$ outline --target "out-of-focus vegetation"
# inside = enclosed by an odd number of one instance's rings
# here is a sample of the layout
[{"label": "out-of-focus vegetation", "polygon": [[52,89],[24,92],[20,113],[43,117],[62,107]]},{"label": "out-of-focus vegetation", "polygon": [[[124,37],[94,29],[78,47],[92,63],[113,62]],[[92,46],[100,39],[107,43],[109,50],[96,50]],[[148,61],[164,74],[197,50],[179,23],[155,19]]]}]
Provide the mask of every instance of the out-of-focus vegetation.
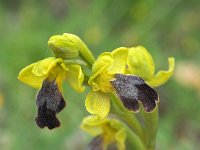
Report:
[{"label": "out-of-focus vegetation", "polygon": [[17,79],[18,71],[29,64],[53,55],[47,45],[48,38],[52,35],[67,32],[76,34],[82,38],[96,56],[105,51],[110,51],[120,46],[131,46],[144,45],[150,52],[156,61],[157,70],[167,67],[167,56],[174,56],[176,59],[176,68],[175,76],[166,84],[157,89],[160,95],[160,125],[157,140],[157,149],[162,150],[192,150],[200,147],[200,63],[200,1],[196,0],[126,0],[122,1],[116,0],[43,0],[45,1],[33,0],[29,1],[23,0],[1,0],[0,3],[0,149],[5,150],[21,150],[25,149],[34,150],[62,150],[66,149],[73,150],[85,149],[86,146],[90,139],[78,128],[82,117],[87,115],[84,106],[84,100],[85,94],[77,95],[71,88],[66,85],[64,89],[67,102],[67,108],[58,116],[62,122],[61,128],[51,130],[38,128],[34,122],[34,118],[36,114],[35,99],[35,90],[21,83]]}]

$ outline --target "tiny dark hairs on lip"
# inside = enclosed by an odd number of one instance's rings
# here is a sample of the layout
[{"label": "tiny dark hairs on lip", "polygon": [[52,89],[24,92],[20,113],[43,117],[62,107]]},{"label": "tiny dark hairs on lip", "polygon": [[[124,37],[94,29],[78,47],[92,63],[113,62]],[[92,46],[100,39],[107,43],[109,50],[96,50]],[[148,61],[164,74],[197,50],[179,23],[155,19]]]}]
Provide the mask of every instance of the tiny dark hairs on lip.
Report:
[{"label": "tiny dark hairs on lip", "polygon": [[155,108],[158,101],[158,95],[156,91],[148,85],[145,83],[143,79],[137,76],[130,75],[116,74],[114,80],[110,81],[111,84],[115,90],[116,93],[122,102],[124,106],[128,109],[132,111],[137,112],[139,111],[139,102],[141,102],[146,112],[152,112]]},{"label": "tiny dark hairs on lip", "polygon": [[47,127],[50,129],[52,129],[60,126],[60,122],[56,116],[56,114],[63,110],[66,104],[63,97],[61,92],[59,91],[57,83],[56,84],[55,80],[50,81],[47,79],[45,80],[44,80],[41,88],[38,92],[37,96],[36,97],[36,104],[38,108],[38,112],[36,117],[35,120],[37,125],[41,128]]}]

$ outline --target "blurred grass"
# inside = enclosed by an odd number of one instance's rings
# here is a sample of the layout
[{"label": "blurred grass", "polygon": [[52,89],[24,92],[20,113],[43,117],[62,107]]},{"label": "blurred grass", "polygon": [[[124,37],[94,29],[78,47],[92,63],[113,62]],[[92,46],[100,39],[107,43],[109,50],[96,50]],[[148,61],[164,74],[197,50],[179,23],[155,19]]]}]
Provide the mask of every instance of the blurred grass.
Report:
[{"label": "blurred grass", "polygon": [[[199,16],[200,12],[200,1],[194,0],[165,0],[161,1],[157,0],[126,0],[122,1],[112,0],[87,0],[83,1],[79,0],[51,0],[39,1],[35,0],[31,1],[19,0],[0,0],[0,94],[3,100],[3,107],[0,106],[0,145],[2,150],[16,150],[27,149],[31,150],[58,149],[84,149],[89,139],[78,128],[82,117],[88,115],[84,108],[84,98],[86,93],[79,95],[74,92],[67,85],[65,88],[65,95],[67,102],[67,107],[59,116],[62,122],[62,126],[56,130],[40,129],[35,125],[34,118],[36,113],[35,100],[35,90],[19,82],[17,79],[18,72],[27,65],[36,61],[53,55],[47,46],[48,38],[52,35],[67,32],[76,34],[81,37],[86,44],[90,47],[93,53],[97,56],[104,51],[110,51],[120,46],[131,46],[144,45],[152,54],[155,60],[157,69],[167,68],[167,56],[174,56],[177,62],[190,61],[200,64],[200,20]],[[158,149],[187,150],[198,149],[200,138],[200,121],[199,117],[200,113],[200,100],[196,90],[182,86],[174,77],[165,85],[158,89],[160,96],[160,127],[158,135]]]}]

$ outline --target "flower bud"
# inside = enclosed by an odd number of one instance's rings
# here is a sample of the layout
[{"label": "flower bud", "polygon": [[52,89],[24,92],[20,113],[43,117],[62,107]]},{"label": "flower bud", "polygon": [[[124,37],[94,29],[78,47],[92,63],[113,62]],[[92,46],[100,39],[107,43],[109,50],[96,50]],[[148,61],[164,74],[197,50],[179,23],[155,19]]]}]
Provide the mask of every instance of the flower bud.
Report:
[{"label": "flower bud", "polygon": [[57,58],[68,59],[70,59],[75,58],[79,56],[79,49],[78,44],[79,42],[76,36],[72,34],[67,34],[67,37],[66,34],[62,34],[64,35],[55,35],[50,38],[48,42],[49,47],[52,49]]},{"label": "flower bud", "polygon": [[52,49],[55,54],[57,58],[68,59],[76,58],[80,55],[87,63],[91,65],[94,63],[95,59],[93,55],[89,49],[81,39],[77,36],[73,34],[65,33],[62,35],[56,35],[51,37],[48,42],[49,47]]}]

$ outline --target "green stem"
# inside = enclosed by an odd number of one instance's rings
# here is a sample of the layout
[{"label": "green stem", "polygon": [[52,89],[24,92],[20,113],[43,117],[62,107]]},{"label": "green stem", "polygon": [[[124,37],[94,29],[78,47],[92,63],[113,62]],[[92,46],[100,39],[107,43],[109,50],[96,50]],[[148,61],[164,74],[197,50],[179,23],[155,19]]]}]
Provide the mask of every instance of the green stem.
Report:
[{"label": "green stem", "polygon": [[68,59],[63,61],[66,63],[64,64],[68,65],[75,64],[88,67],[89,68],[90,67],[85,61],[78,59]]},{"label": "green stem", "polygon": [[145,137],[145,141],[147,149],[148,150],[155,150],[156,142],[156,138],[158,127],[158,105],[153,112],[149,113],[148,113],[143,110],[142,111],[143,116],[144,120],[145,127],[144,129]]},{"label": "green stem", "polygon": [[130,149],[133,150],[131,149],[140,150],[146,150],[146,149],[140,138],[127,126],[125,124],[124,126],[126,130],[127,136],[127,145],[128,145],[126,149]]},{"label": "green stem", "polygon": [[84,81],[87,85],[87,83],[92,73],[91,70],[91,66],[87,65],[89,64],[84,61],[79,59],[67,59],[69,60],[64,60],[64,63],[67,65],[74,65],[72,64],[76,65],[80,65],[82,69],[84,76]]},{"label": "green stem", "polygon": [[89,49],[84,43],[83,41],[81,44],[81,46],[79,50],[81,55],[81,57],[83,57],[86,62],[91,66],[92,66],[95,61],[95,58],[92,53]]},{"label": "green stem", "polygon": [[144,138],[143,131],[140,124],[138,120],[134,114],[134,113],[131,112],[126,109],[121,102],[122,101],[119,101],[114,94],[111,94],[111,96],[114,102],[115,105],[116,103],[116,107],[117,105],[119,109],[118,110],[114,109],[114,113],[120,117],[124,122],[128,124],[128,125],[136,134],[137,135],[138,135],[140,139],[144,142]]}]

